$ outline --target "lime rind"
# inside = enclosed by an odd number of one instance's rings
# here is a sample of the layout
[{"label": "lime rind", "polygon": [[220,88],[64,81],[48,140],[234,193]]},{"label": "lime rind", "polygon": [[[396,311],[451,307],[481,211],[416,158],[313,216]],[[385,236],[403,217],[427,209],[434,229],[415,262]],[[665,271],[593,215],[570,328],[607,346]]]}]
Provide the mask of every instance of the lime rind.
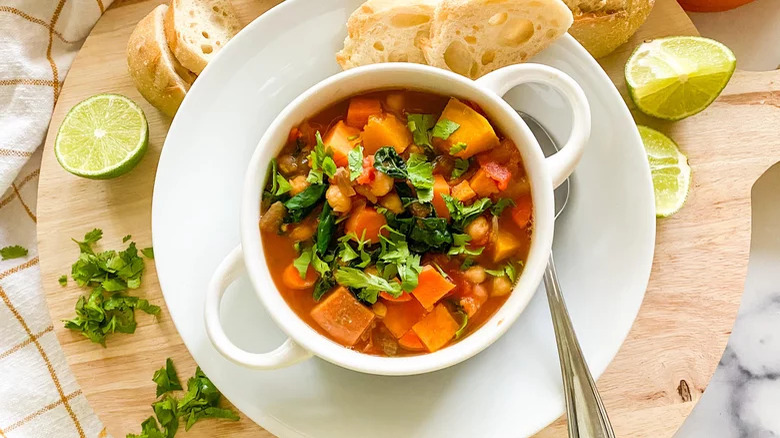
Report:
[{"label": "lime rind", "polygon": [[62,167],[67,171],[78,176],[94,179],[107,179],[119,176],[129,171],[140,161],[148,147],[148,124],[142,109],[130,99],[118,94],[99,94],[86,99],[73,107],[66,115],[58,131],[54,146],[55,156]]},{"label": "lime rind", "polygon": [[736,59],[732,51],[724,45],[708,38],[684,36],[660,38],[642,44],[633,52],[625,67],[625,76],[630,98],[641,111],[649,115],[662,119],[675,121],[688,117],[704,110],[718,97],[729,81],[736,67]]},{"label": "lime rind", "polygon": [[690,185],[691,171],[687,161],[687,157],[680,151],[678,145],[669,137],[651,128],[639,125],[638,129],[647,154],[653,182],[657,217],[668,217],[679,211],[687,200]]}]

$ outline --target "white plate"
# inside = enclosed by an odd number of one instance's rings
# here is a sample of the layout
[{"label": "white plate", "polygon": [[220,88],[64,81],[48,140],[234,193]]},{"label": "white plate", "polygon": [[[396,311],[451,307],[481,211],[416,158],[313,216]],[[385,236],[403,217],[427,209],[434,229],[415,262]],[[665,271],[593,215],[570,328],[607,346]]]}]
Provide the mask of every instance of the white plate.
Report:
[{"label": "white plate", "polygon": [[[334,58],[346,34],[345,21],[361,0],[289,0],[255,20],[221,51],[190,90],[170,129],[159,164],[154,193],[152,223],[158,277],[172,318],[192,356],[220,389],[247,416],[278,436],[464,437],[529,435],[553,421],[564,409],[554,336],[544,294],[539,292],[511,330],[490,348],[464,363],[439,372],[412,377],[384,377],[358,374],[316,359],[279,371],[253,371],[231,364],[213,348],[204,331],[203,306],[207,282],[218,263],[239,242],[238,221],[243,177],[247,163],[263,131],[277,113],[301,91],[339,70]],[[579,44],[567,35],[533,60],[562,69],[580,83],[589,98],[593,117],[593,137],[573,178],[572,199],[556,227],[554,250],[561,282],[578,336],[594,376],[599,376],[616,353],[637,314],[649,278],[655,234],[652,184],[643,148],[631,116],[609,78]],[[238,345],[251,351],[265,351],[278,345],[284,337],[265,312],[246,280],[240,281],[226,293],[222,317],[227,333]],[[568,110],[555,93],[541,86],[514,89],[507,100],[537,118],[563,143],[569,130]]]}]

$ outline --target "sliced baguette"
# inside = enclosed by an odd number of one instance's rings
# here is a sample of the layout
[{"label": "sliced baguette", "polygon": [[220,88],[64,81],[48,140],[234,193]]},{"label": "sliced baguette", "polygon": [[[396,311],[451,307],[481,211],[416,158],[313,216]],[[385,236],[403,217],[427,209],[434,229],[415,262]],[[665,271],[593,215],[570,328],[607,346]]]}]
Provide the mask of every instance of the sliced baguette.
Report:
[{"label": "sliced baguette", "polygon": [[195,80],[196,76],[179,64],[169,49],[163,28],[164,16],[169,7],[165,5],[159,5],[144,18],[140,21],[129,38],[127,49],[127,57],[129,73],[136,87],[144,98],[157,108],[170,117],[174,116],[191,83]]},{"label": "sliced baguette", "polygon": [[569,32],[574,37],[596,58],[606,56],[628,40],[646,20],[654,5],[655,0],[614,0],[608,1],[603,4],[586,4],[572,0],[568,0],[574,14],[574,23]]},{"label": "sliced baguette", "polygon": [[572,13],[561,0],[442,0],[435,10],[429,39],[423,41],[423,53],[428,64],[449,70],[474,79],[501,67],[526,61],[565,33],[573,22]]},{"label": "sliced baguette", "polygon": [[183,66],[197,74],[201,73],[207,64],[228,41],[239,32],[242,27],[235,9],[229,0],[171,0],[170,6],[165,17],[165,31],[169,46],[175,56]]},{"label": "sliced baguette", "polygon": [[351,14],[347,22],[348,34],[345,40],[343,49],[337,53],[336,59],[343,69],[369,64],[387,62],[403,62],[426,63],[420,47],[421,40],[428,37],[432,16],[438,0],[369,0]]}]

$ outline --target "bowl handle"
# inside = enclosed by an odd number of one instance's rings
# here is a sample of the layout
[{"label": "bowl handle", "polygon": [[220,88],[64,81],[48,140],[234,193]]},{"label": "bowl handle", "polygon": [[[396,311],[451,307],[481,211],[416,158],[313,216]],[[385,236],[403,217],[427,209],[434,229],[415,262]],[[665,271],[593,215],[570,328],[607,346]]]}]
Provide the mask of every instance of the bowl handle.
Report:
[{"label": "bowl handle", "polygon": [[541,83],[552,87],[561,93],[573,110],[573,126],[568,140],[560,151],[545,160],[555,189],[562,184],[573,171],[582,156],[584,148],[589,138],[591,126],[591,116],[587,99],[582,89],[571,77],[557,69],[545,65],[529,63],[508,66],[494,71],[478,79],[477,84],[501,96],[520,84],[529,83]]},{"label": "bowl handle", "polygon": [[212,277],[207,292],[204,314],[206,331],[215,348],[225,357],[237,364],[256,369],[266,370],[283,368],[309,358],[313,355],[288,338],[283,344],[272,351],[265,353],[250,353],[236,346],[226,335],[219,319],[221,300],[227,287],[241,275],[245,273],[245,268],[241,246],[238,246],[220,263]]}]

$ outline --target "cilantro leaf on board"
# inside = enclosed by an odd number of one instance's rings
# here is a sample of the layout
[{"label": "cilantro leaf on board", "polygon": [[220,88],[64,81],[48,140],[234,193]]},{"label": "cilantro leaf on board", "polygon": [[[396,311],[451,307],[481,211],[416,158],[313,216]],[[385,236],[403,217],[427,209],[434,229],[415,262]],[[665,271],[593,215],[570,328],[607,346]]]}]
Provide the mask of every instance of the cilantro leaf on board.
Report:
[{"label": "cilantro leaf on board", "polygon": [[158,397],[163,394],[170,391],[183,389],[176,373],[172,360],[169,357],[166,361],[165,367],[155,371],[152,379],[157,385],[157,392],[156,396]]},{"label": "cilantro leaf on board", "polygon": [[142,248],[141,252],[144,256],[150,259],[154,259],[154,252],[153,247]]},{"label": "cilantro leaf on board", "polygon": [[0,249],[0,256],[2,260],[6,260],[24,257],[28,255],[28,250],[22,246],[16,245],[11,246],[7,246]]},{"label": "cilantro leaf on board", "polygon": [[221,394],[208,377],[198,367],[194,376],[188,380],[187,387],[187,391],[178,403],[177,408],[179,417],[187,420],[185,426],[185,430],[189,430],[197,421],[209,418],[222,418],[234,421],[238,421],[239,417],[236,413],[228,409],[219,408],[218,404],[221,398]]},{"label": "cilantro leaf on board", "polygon": [[67,285],[67,275],[63,275],[59,277],[58,281],[60,285],[64,287],[65,286]]}]

